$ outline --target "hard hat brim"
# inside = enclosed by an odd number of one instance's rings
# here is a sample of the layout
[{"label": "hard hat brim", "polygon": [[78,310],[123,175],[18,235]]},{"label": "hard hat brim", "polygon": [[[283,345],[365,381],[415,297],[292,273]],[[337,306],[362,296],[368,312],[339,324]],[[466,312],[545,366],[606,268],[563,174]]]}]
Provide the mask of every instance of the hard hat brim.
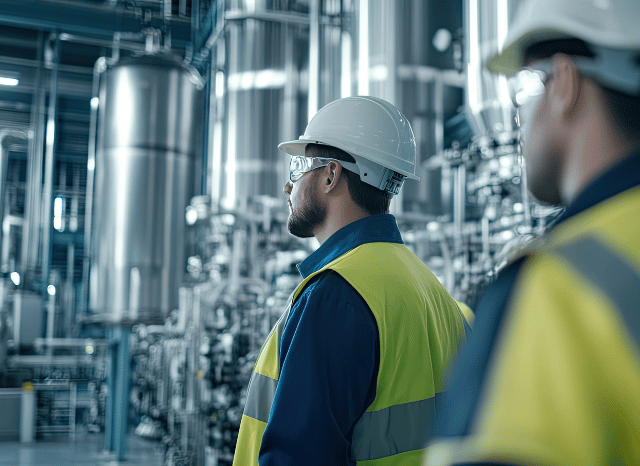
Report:
[{"label": "hard hat brim", "polygon": [[323,144],[318,141],[304,140],[296,140],[292,141],[283,142],[278,145],[278,149],[290,155],[305,156],[305,151],[307,144],[314,143]]}]

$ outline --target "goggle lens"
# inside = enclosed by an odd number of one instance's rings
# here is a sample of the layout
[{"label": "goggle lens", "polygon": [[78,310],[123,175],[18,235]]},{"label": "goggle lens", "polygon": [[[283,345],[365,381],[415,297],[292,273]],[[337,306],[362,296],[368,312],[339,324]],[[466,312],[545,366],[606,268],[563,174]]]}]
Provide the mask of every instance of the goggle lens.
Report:
[{"label": "goggle lens", "polygon": [[525,68],[521,70],[513,77],[509,79],[508,86],[511,99],[516,108],[529,104],[533,101],[537,101],[543,94],[547,80],[547,75],[544,71]]},{"label": "goggle lens", "polygon": [[292,156],[290,163],[290,180],[295,181],[299,180],[304,174],[312,169],[313,163],[313,158],[300,156]]}]

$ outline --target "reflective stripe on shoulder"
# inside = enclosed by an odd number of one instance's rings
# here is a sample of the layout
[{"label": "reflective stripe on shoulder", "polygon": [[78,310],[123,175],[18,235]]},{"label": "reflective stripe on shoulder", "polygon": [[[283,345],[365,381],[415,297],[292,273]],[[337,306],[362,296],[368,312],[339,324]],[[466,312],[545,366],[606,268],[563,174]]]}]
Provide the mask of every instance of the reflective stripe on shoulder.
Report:
[{"label": "reflective stripe on shoulder", "polygon": [[435,396],[428,399],[396,405],[377,411],[365,412],[353,429],[351,452],[351,458],[357,461],[372,460],[390,456],[409,451],[425,448],[433,430],[433,420],[435,416]]},{"label": "reflective stripe on shoulder", "polygon": [[292,301],[290,297],[287,308],[285,312],[278,321],[276,325],[277,331],[276,329],[277,335],[277,344],[278,364],[280,365],[282,360],[281,359],[281,354],[282,336],[288,320],[290,313],[292,305]]},{"label": "reflective stripe on shoulder", "polygon": [[253,371],[249,385],[247,398],[244,413],[245,415],[263,422],[267,423],[269,418],[270,412],[278,381],[266,376]]},{"label": "reflective stripe on shoulder", "polygon": [[573,267],[612,301],[616,307],[629,333],[635,341],[636,345],[640,350],[640,274],[624,257],[593,237],[584,237],[572,243],[551,249],[568,261]]}]

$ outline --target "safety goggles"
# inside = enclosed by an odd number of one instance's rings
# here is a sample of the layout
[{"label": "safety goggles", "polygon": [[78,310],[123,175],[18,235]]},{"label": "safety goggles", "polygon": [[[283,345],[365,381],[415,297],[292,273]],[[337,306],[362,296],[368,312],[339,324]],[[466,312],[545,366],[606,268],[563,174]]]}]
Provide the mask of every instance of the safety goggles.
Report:
[{"label": "safety goggles", "polygon": [[508,79],[508,87],[510,96],[513,103],[516,108],[537,103],[544,93],[545,87],[551,75],[552,66],[550,61],[545,60],[536,62],[533,67],[522,68],[512,77]]},{"label": "safety goggles", "polygon": [[359,169],[355,163],[346,162],[331,158],[311,157],[292,155],[289,168],[290,174],[289,179],[293,182],[297,181],[307,172],[326,166],[331,162],[334,161],[338,163],[344,168],[352,172],[359,174]]},{"label": "safety goggles", "polygon": [[524,68],[517,72],[513,77],[508,79],[508,86],[509,92],[512,102],[516,108],[516,122],[521,129],[519,136],[521,141],[527,140],[530,129],[530,123],[536,108],[541,98],[545,91],[545,87],[551,77],[552,65],[549,60],[543,60],[534,63],[532,67]]}]

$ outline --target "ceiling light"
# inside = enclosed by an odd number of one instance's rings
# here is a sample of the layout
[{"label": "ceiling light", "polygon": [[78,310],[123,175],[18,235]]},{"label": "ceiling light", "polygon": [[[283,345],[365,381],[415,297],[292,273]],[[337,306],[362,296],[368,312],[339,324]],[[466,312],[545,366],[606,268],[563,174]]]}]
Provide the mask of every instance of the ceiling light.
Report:
[{"label": "ceiling light", "polygon": [[9,86],[17,86],[19,82],[20,81],[16,78],[15,78],[0,76],[0,85]]}]

